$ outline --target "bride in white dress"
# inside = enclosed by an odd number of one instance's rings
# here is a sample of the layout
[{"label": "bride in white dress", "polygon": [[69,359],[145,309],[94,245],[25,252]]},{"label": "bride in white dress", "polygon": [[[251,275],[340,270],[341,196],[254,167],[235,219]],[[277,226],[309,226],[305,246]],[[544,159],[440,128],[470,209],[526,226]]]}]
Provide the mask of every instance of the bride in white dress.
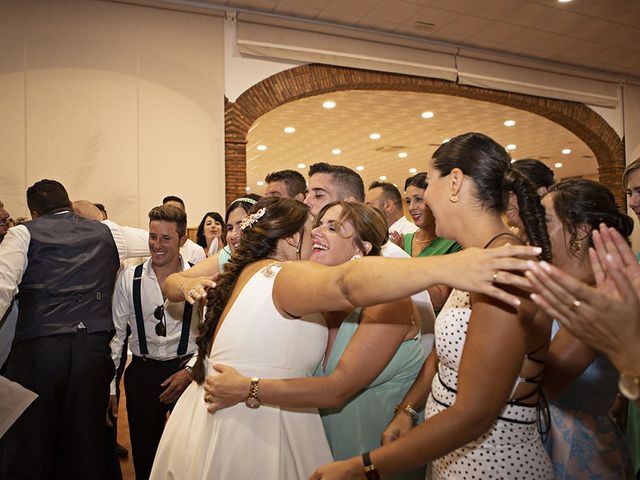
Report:
[{"label": "bride in white dress", "polygon": [[[198,341],[199,355],[193,371],[194,381],[179,399],[167,424],[157,451],[151,475],[152,479],[286,480],[307,478],[319,466],[332,460],[320,418],[316,409],[288,409],[259,403],[259,379],[252,384],[246,402],[209,415],[202,383],[206,374],[215,374],[212,363],[226,363],[248,377],[283,378],[310,375],[319,363],[326,348],[327,332],[320,316],[307,316],[315,312],[381,303],[408,296],[434,284],[445,283],[467,290],[481,291],[507,302],[515,302],[516,298],[492,285],[496,273],[500,271],[501,281],[523,286],[523,278],[501,270],[526,270],[526,260],[511,258],[515,255],[535,255],[539,252],[533,247],[505,247],[488,251],[474,249],[440,258],[393,259],[367,258],[332,267],[306,262],[283,262],[308,258],[311,250],[311,218],[305,205],[290,199],[266,198],[257,203],[244,223],[242,240],[215,288],[209,291],[207,319],[201,326]],[[191,289],[183,294],[190,302],[197,297]],[[211,280],[202,276],[202,286]]]}]

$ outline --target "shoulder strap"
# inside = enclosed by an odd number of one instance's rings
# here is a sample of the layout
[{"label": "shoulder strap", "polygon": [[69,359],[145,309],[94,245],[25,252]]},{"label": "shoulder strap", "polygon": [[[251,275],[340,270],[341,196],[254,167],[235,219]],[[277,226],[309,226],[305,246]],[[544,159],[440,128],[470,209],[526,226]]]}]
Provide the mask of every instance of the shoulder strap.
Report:
[{"label": "shoulder strap", "polygon": [[144,264],[140,264],[134,269],[133,288],[133,292],[132,290],[134,307],[139,345],[141,355],[144,356],[148,354],[146,339],[146,334],[144,326],[144,320],[142,311],[141,292],[141,283],[143,268]]},{"label": "shoulder strap", "polygon": [[[192,311],[194,306],[185,301],[182,322],[182,329],[177,352],[177,356],[182,356],[186,354],[187,350],[190,331]],[[194,264],[190,262],[187,262],[192,268]]]}]

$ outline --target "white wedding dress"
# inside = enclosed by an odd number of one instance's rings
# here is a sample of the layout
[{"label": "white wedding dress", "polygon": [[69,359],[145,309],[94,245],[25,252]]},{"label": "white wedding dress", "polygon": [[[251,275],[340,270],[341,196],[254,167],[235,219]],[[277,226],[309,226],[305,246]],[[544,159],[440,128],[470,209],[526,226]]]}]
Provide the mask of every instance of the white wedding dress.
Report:
[{"label": "white wedding dress", "polygon": [[[212,414],[207,413],[203,387],[194,382],[183,393],[168,421],[157,451],[151,475],[152,479],[198,480],[283,480],[307,479],[317,467],[333,461],[317,409],[288,409],[263,404],[258,409],[251,409],[241,403]],[[232,366],[245,376],[267,378],[292,378],[310,376],[321,360],[327,344],[327,330],[321,315],[300,319],[287,319],[278,313],[272,299],[273,282],[282,265],[275,263],[260,270],[249,280],[229,310],[217,334],[207,365],[207,375],[216,375],[210,364],[218,363]]]}]

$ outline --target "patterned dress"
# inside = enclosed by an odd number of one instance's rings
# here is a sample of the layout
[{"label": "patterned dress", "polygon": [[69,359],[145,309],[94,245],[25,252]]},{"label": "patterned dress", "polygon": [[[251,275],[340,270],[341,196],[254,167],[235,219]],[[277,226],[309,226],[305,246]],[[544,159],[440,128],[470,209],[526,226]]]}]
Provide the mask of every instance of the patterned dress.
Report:
[{"label": "patterned dress", "polygon": [[[509,400],[489,431],[466,445],[432,462],[427,471],[426,479],[517,479],[521,480],[554,478],[553,469],[537,428],[538,411],[535,407],[527,406],[516,401]],[[426,405],[426,417],[431,417],[451,406],[456,398],[458,372],[471,312],[469,293],[454,289],[436,320],[435,328],[436,336],[436,348],[439,360],[438,371],[432,382],[432,389]]]}]

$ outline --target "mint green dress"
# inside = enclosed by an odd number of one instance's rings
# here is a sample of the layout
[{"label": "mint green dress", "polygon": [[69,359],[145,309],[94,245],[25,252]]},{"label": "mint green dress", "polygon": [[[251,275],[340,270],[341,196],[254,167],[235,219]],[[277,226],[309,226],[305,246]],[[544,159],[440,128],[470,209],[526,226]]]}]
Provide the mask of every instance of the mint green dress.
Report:
[{"label": "mint green dress", "polygon": [[[418,333],[414,338],[404,341],[386,367],[371,384],[357,394],[341,408],[333,409],[320,409],[325,432],[335,460],[341,460],[356,456],[381,446],[381,434],[394,416],[394,407],[400,403],[417,376],[426,358]],[[314,373],[314,376],[330,375],[335,369],[349,342],[359,326],[362,308],[356,308],[341,324],[324,371],[321,363]],[[424,479],[425,469],[413,471],[393,479]]]}]

